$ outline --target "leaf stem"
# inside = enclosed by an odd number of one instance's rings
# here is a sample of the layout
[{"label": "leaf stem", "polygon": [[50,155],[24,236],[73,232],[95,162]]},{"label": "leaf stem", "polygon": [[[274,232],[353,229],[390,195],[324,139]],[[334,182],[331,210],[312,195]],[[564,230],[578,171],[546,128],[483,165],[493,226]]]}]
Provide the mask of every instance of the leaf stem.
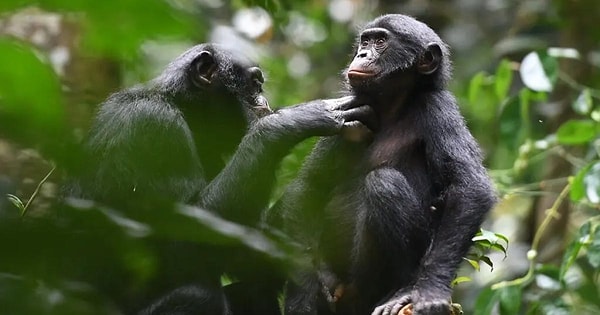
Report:
[{"label": "leaf stem", "polygon": [[22,214],[21,212],[21,217],[25,217],[25,216],[27,212],[28,208],[32,202],[37,196],[40,190],[42,185],[47,181],[54,171],[55,171],[56,167],[57,166],[53,165],[52,169],[48,172],[46,176],[39,182],[36,188],[27,202],[23,209]]},{"label": "leaf stem", "polygon": [[503,281],[492,285],[491,289],[495,290],[506,287],[519,285],[525,285],[533,280],[539,244],[542,236],[551,222],[551,221],[560,217],[559,208],[568,195],[569,191],[570,191],[572,179],[570,179],[561,192],[553,204],[552,207],[546,210],[546,216],[538,228],[534,236],[532,243],[531,248],[528,252],[529,268],[527,273],[523,277],[508,281]]}]

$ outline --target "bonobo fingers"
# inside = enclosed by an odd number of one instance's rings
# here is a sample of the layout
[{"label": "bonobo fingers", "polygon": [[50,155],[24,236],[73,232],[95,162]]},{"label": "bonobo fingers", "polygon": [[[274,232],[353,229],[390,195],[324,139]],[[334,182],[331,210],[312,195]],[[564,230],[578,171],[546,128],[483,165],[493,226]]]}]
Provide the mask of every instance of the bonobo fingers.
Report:
[{"label": "bonobo fingers", "polygon": [[401,315],[400,310],[405,306],[411,303],[411,297],[408,295],[404,295],[395,297],[392,298],[387,302],[375,308],[371,315]]},{"label": "bonobo fingers", "polygon": [[432,300],[427,300],[418,302],[414,306],[413,315],[451,315],[451,306],[448,300],[442,299],[434,299]]},{"label": "bonobo fingers", "polygon": [[357,97],[353,96],[345,96],[335,99],[329,99],[323,100],[327,105],[330,110],[346,110],[360,105],[364,105],[364,103],[361,104],[361,102]]},{"label": "bonobo fingers", "polygon": [[348,122],[359,121],[367,127],[372,131],[376,131],[377,127],[377,119],[376,115],[374,111],[370,106],[366,105],[362,105],[362,106],[349,109],[342,112],[342,114],[346,123]]}]

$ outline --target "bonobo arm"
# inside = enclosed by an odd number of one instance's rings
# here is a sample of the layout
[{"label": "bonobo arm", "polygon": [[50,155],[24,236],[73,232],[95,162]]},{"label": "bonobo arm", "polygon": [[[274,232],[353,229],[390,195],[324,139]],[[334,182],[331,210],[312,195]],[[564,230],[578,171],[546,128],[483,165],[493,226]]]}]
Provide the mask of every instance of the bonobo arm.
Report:
[{"label": "bonobo arm", "polygon": [[282,109],[257,121],[242,140],[237,150],[221,173],[201,192],[200,201],[200,206],[209,209],[215,210],[226,218],[244,224],[256,224],[259,220],[262,210],[266,208],[275,179],[275,174],[280,162],[296,144],[311,136],[329,136],[340,132],[347,127],[351,129],[355,122],[370,114],[370,107],[360,105],[354,97],[343,97],[338,99],[313,101]]},{"label": "bonobo arm", "polygon": [[411,288],[404,288],[397,292],[391,300],[375,309],[373,314],[389,315],[400,306],[410,303],[414,304],[413,315],[432,314],[450,314],[451,282],[456,274],[456,270],[472,244],[471,240],[480,227],[487,213],[495,205],[496,197],[491,183],[482,164],[480,151],[474,139],[467,129],[452,96],[448,91],[430,95],[426,101],[429,106],[426,117],[422,118],[425,123],[426,158],[432,174],[436,174],[441,178],[443,187],[441,205],[441,217],[432,242],[421,262],[415,285]]}]

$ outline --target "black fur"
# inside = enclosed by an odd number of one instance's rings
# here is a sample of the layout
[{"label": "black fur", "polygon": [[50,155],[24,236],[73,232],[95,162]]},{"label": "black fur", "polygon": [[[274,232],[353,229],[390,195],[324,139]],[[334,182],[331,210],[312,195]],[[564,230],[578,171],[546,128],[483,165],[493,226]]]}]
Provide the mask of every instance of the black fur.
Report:
[{"label": "black fur", "polygon": [[[172,211],[171,202],[193,203],[240,224],[255,225],[268,202],[279,162],[294,145],[308,137],[333,135],[369,112],[368,107],[357,107],[358,101],[352,97],[326,101],[314,101],[283,109],[261,118],[269,109],[262,92],[263,78],[259,68],[244,58],[215,45],[201,44],[190,49],[170,63],[162,74],[148,83],[113,94],[100,107],[84,146],[84,164],[74,171],[65,189],[66,196],[91,199],[118,209],[142,221],[149,215],[146,211]],[[148,242],[156,255],[156,273],[132,293],[129,286],[116,283],[127,283],[126,270],[120,270],[109,257],[94,263],[104,269],[115,268],[114,275],[93,280],[102,282],[103,291],[128,313],[148,304],[148,299],[159,297],[155,303],[143,310],[141,314],[227,314],[229,310],[246,309],[248,314],[277,314],[277,292],[281,287],[281,279],[278,274],[253,256],[248,249],[209,247],[187,242],[158,239]],[[231,296],[224,298],[219,283],[219,276],[239,257],[247,259],[232,268],[245,275],[240,277],[247,286],[246,292],[264,292],[263,300],[238,298],[232,289]],[[229,305],[238,301],[244,305]],[[159,296],[176,289],[165,297]]]},{"label": "black fur", "polygon": [[368,101],[378,117],[379,125],[370,142],[355,143],[346,141],[342,136],[323,138],[306,161],[298,177],[275,207],[274,213],[282,215],[284,229],[305,246],[312,253],[315,264],[312,271],[299,272],[287,288],[286,314],[313,314],[360,315],[396,315],[403,305],[413,303],[415,315],[449,314],[450,284],[482,221],[495,202],[495,194],[484,167],[478,146],[466,127],[453,96],[446,88],[451,68],[447,47],[429,26],[403,15],[384,15],[367,24],[359,35],[355,57],[345,73],[351,94]]}]

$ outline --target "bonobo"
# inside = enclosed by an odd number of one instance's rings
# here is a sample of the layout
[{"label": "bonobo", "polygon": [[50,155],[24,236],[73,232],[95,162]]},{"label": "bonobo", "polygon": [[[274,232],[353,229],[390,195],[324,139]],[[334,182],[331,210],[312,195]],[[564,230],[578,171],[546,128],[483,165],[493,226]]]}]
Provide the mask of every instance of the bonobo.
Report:
[{"label": "bonobo", "polygon": [[[354,129],[361,118],[373,113],[369,107],[360,105],[355,97],[314,101],[282,109],[272,114],[262,93],[263,72],[248,60],[217,45],[200,44],[183,53],[167,66],[163,73],[148,83],[113,94],[100,107],[89,134],[84,143],[85,163],[73,173],[64,191],[67,196],[92,199],[118,209],[135,212],[135,218],[144,218],[144,210],[163,211],[171,209],[161,201],[194,203],[237,223],[255,225],[268,202],[278,164],[294,145],[310,136],[327,136]],[[154,276],[146,280],[146,289],[138,287],[135,292],[127,291],[127,279],[102,277],[104,291],[129,313],[168,291],[176,290],[144,311],[143,314],[154,314],[166,308],[177,310],[186,305],[194,312],[206,314],[225,314],[230,307],[227,299],[219,289],[219,277],[223,271],[222,262],[232,257],[222,256],[228,250],[156,238],[150,244],[158,254]],[[261,274],[261,265],[247,264],[246,268],[256,268],[255,272],[244,270],[249,274]],[[277,296],[273,292],[272,301],[277,311]],[[250,309],[250,304],[236,307]],[[255,313],[264,314],[269,313],[259,309]]]},{"label": "bonobo", "polygon": [[446,88],[451,72],[448,48],[433,30],[424,24],[408,16],[394,14],[382,16],[367,24],[358,36],[355,57],[344,72],[351,95],[366,99],[378,118],[378,125],[370,141],[356,143],[347,141],[341,135],[321,139],[303,166],[298,176],[275,206],[270,220],[283,220],[284,229],[312,253],[314,266],[296,275],[287,288],[286,314],[351,314],[396,315],[403,306],[412,302],[415,314],[448,314],[452,280],[458,267],[482,221],[495,202],[496,197],[484,167],[478,146],[466,127],[453,96]]}]

